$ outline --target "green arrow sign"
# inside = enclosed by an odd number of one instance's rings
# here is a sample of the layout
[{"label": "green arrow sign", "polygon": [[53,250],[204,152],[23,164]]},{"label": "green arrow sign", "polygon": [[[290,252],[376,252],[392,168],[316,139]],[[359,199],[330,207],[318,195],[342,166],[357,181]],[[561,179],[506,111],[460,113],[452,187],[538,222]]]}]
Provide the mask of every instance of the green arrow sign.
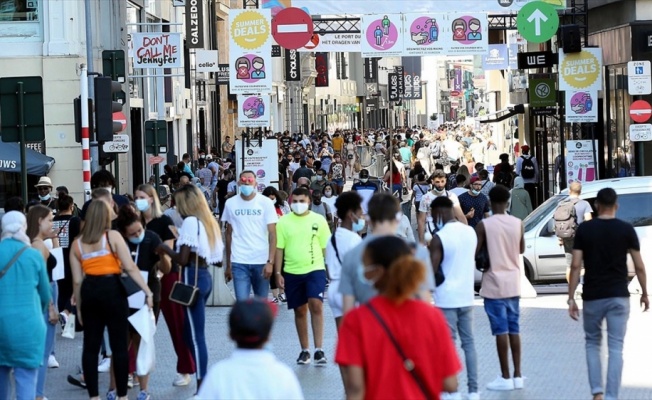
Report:
[{"label": "green arrow sign", "polygon": [[556,95],[555,78],[530,78],[528,87],[529,89],[529,103],[531,107],[541,107],[556,106]]},{"label": "green arrow sign", "polygon": [[529,2],[522,7],[517,16],[517,29],[524,39],[533,43],[542,43],[547,41],[555,35],[559,26],[559,18],[556,9],[551,5],[542,1]]}]

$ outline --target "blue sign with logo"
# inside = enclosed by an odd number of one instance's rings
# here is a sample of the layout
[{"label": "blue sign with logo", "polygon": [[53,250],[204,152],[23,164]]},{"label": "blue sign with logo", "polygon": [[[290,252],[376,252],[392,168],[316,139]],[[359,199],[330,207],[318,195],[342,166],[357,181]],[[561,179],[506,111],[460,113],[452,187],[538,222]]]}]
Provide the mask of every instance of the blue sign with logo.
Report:
[{"label": "blue sign with logo", "polygon": [[509,68],[509,50],[507,45],[503,44],[490,44],[488,54],[482,56],[482,65],[485,70],[503,70]]}]

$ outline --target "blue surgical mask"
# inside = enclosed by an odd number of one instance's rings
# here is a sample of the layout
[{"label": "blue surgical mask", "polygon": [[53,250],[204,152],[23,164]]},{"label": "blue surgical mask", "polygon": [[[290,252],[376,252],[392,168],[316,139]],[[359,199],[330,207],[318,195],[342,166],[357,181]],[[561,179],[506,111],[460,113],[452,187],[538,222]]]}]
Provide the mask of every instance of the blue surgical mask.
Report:
[{"label": "blue surgical mask", "polygon": [[253,186],[245,185],[241,185],[240,188],[240,193],[246,197],[250,196],[254,191],[255,188]]},{"label": "blue surgical mask", "polygon": [[436,221],[435,224],[436,231],[437,231],[441,230],[444,226],[445,225],[441,216],[439,216]]},{"label": "blue surgical mask", "polygon": [[128,238],[129,242],[133,244],[139,244],[144,240],[145,234],[145,230],[143,230],[137,239],[132,237]]},{"label": "blue surgical mask", "polygon": [[40,196],[39,194],[39,197],[41,201],[45,201],[50,200],[51,196],[50,194],[46,194],[48,195]]},{"label": "blue surgical mask", "polygon": [[359,265],[357,269],[358,277],[359,281],[362,283],[373,287],[375,283],[373,280],[367,279],[364,275],[365,268],[363,265]]},{"label": "blue surgical mask", "polygon": [[476,196],[480,194],[480,191],[473,189],[472,190],[472,194]]},{"label": "blue surgical mask", "polygon": [[150,206],[149,201],[146,199],[136,199],[135,202],[135,204],[138,210],[142,212],[149,210]]},{"label": "blue surgical mask", "polygon": [[353,231],[357,233],[358,232],[362,231],[364,229],[366,221],[362,218],[358,218],[357,221],[353,222],[352,227]]}]

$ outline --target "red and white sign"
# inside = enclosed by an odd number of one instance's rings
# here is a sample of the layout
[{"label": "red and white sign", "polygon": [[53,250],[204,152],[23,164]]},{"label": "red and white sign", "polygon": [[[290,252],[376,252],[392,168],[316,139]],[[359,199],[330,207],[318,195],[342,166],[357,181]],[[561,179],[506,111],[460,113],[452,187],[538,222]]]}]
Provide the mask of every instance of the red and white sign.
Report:
[{"label": "red and white sign", "polygon": [[299,8],[292,7],[281,10],[272,20],[272,36],[281,47],[291,50],[296,50],[301,48],[311,40],[313,33],[313,22],[311,16]]},{"label": "red and white sign", "polygon": [[454,90],[450,92],[450,96],[455,97],[457,97],[461,95],[461,92],[456,90]]},{"label": "red and white sign", "polygon": [[652,116],[652,107],[648,101],[642,100],[637,100],[632,103],[630,107],[630,116],[632,120],[638,123],[643,123],[648,121]]},{"label": "red and white sign", "polygon": [[127,125],[127,118],[125,114],[121,111],[119,111],[113,113],[113,118],[112,118],[114,122],[119,122],[123,125],[119,132],[117,133],[122,132],[126,129]]},{"label": "red and white sign", "polygon": [[152,165],[158,164],[162,163],[165,159],[161,156],[150,156],[149,159],[149,164]]}]

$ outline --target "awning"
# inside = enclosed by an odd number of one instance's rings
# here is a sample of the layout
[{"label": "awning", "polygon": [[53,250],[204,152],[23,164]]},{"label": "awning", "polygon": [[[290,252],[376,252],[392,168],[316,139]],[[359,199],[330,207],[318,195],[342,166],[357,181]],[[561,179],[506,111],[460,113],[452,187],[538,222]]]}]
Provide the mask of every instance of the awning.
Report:
[{"label": "awning", "polygon": [[[0,172],[21,173],[20,152],[20,143],[4,142],[0,142]],[[28,148],[26,149],[27,169],[28,175],[44,176],[48,174],[55,162],[54,158],[42,154]]]},{"label": "awning", "polygon": [[485,119],[480,119],[479,122],[482,123],[493,123],[500,122],[511,117],[515,115],[524,113],[524,105],[516,105],[507,109],[497,111],[496,113],[488,114]]}]

